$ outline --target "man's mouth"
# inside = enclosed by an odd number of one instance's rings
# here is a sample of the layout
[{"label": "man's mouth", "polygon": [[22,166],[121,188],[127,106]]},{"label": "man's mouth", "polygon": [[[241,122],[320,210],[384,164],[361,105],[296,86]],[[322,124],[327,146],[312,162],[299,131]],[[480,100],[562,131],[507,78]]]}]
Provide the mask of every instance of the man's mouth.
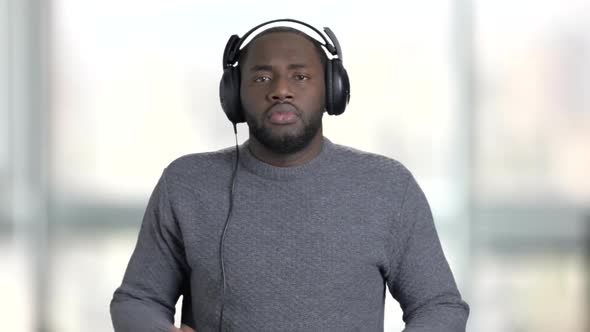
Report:
[{"label": "man's mouth", "polygon": [[293,105],[286,103],[280,103],[282,104],[277,104],[271,107],[268,113],[268,117],[270,122],[277,125],[285,125],[295,123],[298,119],[298,115],[296,109]]}]

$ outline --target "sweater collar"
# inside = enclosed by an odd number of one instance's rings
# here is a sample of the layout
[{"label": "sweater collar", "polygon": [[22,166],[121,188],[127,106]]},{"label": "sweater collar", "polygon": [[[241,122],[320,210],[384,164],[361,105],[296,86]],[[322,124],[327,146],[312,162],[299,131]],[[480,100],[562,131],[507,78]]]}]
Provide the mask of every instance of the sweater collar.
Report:
[{"label": "sweater collar", "polygon": [[239,146],[240,160],[241,165],[251,172],[265,178],[277,180],[289,180],[293,179],[317,176],[331,153],[333,150],[333,143],[324,136],[323,141],[322,148],[319,154],[311,160],[301,165],[290,167],[280,167],[269,164],[258,159],[251,153],[249,147],[248,149],[249,139]]}]

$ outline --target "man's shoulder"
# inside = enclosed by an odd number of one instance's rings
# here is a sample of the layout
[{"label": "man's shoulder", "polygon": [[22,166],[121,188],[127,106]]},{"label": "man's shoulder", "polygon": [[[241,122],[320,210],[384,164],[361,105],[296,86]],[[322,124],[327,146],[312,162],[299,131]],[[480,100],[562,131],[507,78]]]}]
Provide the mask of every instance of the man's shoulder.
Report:
[{"label": "man's shoulder", "polygon": [[365,170],[363,172],[387,173],[391,174],[392,171],[395,175],[405,176],[409,176],[410,172],[403,163],[396,159],[379,153],[363,150],[349,146],[336,143],[333,145],[339,160],[348,167]]},{"label": "man's shoulder", "polygon": [[222,171],[226,168],[230,171],[229,166],[233,161],[235,153],[235,146],[233,147],[228,147],[213,151],[193,153],[180,156],[171,162],[166,168],[166,173],[170,175],[189,175],[213,173]]}]

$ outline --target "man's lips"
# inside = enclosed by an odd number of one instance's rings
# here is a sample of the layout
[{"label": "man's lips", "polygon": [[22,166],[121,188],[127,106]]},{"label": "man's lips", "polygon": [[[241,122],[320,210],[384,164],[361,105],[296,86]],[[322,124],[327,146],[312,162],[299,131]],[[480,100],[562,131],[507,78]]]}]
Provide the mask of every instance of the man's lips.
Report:
[{"label": "man's lips", "polygon": [[280,104],[276,104],[270,108],[267,116],[271,123],[279,125],[285,125],[294,123],[298,120],[298,116],[296,108],[292,105],[287,103],[282,103]]}]

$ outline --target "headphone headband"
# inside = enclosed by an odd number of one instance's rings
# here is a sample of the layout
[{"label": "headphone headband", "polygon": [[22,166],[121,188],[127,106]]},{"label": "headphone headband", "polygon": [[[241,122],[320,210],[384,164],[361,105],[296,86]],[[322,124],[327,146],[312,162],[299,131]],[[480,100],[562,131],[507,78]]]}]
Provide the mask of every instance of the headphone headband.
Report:
[{"label": "headphone headband", "polygon": [[293,22],[305,26],[318,34],[325,43],[319,43],[325,47],[328,52],[342,60],[342,54],[338,40],[330,28],[324,26],[324,31],[328,36],[332,42],[332,43],[318,30],[314,27],[304,22],[293,19],[277,19],[261,23],[245,33],[243,37],[239,37],[238,35],[232,35],[230,38],[225,49],[223,59],[223,68],[231,67],[237,62],[240,48],[247,38],[254,32],[263,26],[278,22]]}]

